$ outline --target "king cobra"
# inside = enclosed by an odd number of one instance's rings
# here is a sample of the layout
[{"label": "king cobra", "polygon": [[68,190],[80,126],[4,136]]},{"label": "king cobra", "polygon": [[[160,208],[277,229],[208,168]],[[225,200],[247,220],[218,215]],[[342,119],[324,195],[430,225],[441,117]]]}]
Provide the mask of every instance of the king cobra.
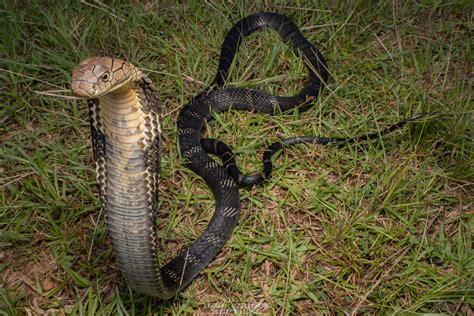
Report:
[{"label": "king cobra", "polygon": [[[284,146],[308,142],[324,144],[334,142],[347,142],[375,138],[384,132],[353,138],[329,138],[313,136],[298,136],[271,145],[264,155],[264,171],[253,175],[245,175],[236,167],[231,150],[225,143],[214,139],[200,139],[204,123],[213,113],[231,109],[250,110],[272,114],[298,107],[305,109],[315,100],[328,76],[327,66],[319,50],[303,36],[297,27],[288,17],[275,13],[257,13],[240,20],[229,31],[223,43],[216,77],[210,86],[182,109],[178,118],[178,127],[180,151],[190,169],[203,178],[213,193],[216,204],[214,213],[206,229],[188,248],[183,250],[173,259],[160,267],[157,252],[156,218],[161,152],[161,113],[157,91],[151,80],[139,69],[128,62],[110,57],[95,57],[84,60],[73,70],[71,88],[75,96],[88,99],[94,160],[102,207],[105,211],[107,227],[118,266],[129,286],[139,292],[164,299],[171,298],[192,281],[214,258],[231,235],[236,225],[240,208],[239,186],[250,185],[262,182],[271,172],[271,157]],[[229,69],[243,37],[262,28],[269,28],[277,31],[285,43],[289,43],[296,55],[303,57],[308,73],[307,80],[301,91],[292,96],[274,96],[260,91],[237,88],[222,88],[227,78]],[[425,113],[403,120],[384,131],[390,131],[427,114]],[[207,154],[219,155],[225,164],[221,166]]]}]

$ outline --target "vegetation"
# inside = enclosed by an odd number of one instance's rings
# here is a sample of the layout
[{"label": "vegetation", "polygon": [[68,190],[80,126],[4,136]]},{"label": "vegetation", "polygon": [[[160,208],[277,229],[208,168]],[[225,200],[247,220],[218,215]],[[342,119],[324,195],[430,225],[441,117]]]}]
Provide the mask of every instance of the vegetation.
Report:
[{"label": "vegetation", "polygon": [[[267,1],[244,1],[128,2],[56,1],[1,1],[0,35],[0,314],[177,314],[199,312],[246,314],[256,313],[363,314],[472,314],[474,258],[472,247],[473,217],[473,188],[472,7],[471,1],[310,1]],[[99,205],[91,151],[86,104],[72,97],[69,88],[71,69],[84,58],[99,55],[119,56],[141,67],[156,83],[165,109],[164,126],[165,145],[162,166],[158,230],[163,255],[169,258],[199,235],[213,211],[214,199],[203,182],[183,165],[177,146],[176,117],[181,107],[210,83],[216,70],[220,46],[227,30],[240,18],[257,11],[276,11],[291,16],[306,36],[323,50],[331,72],[331,79],[312,109],[302,114],[296,110],[273,117],[263,114],[231,111],[218,115],[208,123],[204,136],[217,137],[232,145],[241,167],[249,171],[261,168],[261,154],[266,146],[279,139],[304,134],[344,136],[374,132],[409,115],[426,111],[440,111],[446,115],[414,124],[384,137],[381,141],[343,146],[294,146],[275,160],[276,170],[264,185],[241,191],[243,207],[238,227],[218,257],[188,288],[172,300],[166,302],[134,293],[127,287],[116,266]],[[305,78],[304,64],[272,31],[263,31],[248,37],[238,54],[228,86],[253,87],[281,95],[297,92]]]}]

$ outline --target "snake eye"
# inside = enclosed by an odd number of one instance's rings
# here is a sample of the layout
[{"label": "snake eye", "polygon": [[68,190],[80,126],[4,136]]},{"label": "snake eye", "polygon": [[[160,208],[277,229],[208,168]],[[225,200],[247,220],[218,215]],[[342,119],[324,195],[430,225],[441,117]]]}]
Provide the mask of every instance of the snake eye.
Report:
[{"label": "snake eye", "polygon": [[101,77],[101,80],[104,81],[108,81],[110,77],[108,72],[104,73]]}]

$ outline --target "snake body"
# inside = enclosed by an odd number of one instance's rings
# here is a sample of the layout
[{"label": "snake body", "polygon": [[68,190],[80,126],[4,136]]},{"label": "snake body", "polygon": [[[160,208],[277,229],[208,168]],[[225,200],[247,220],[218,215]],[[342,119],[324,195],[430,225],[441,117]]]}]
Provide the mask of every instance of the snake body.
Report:
[{"label": "snake body", "polygon": [[[95,57],[84,60],[72,72],[72,91],[77,96],[89,99],[89,106],[94,158],[102,206],[105,211],[108,231],[119,268],[130,287],[142,293],[166,299],[172,297],[193,280],[199,272],[209,264],[229,238],[236,224],[240,208],[240,199],[238,186],[225,169],[208,156],[201,143],[201,132],[204,123],[212,113],[229,109],[254,110],[272,114],[298,106],[308,105],[319,93],[322,79],[327,79],[327,72],[323,57],[312,43],[306,40],[297,27],[288,17],[274,13],[257,13],[240,20],[228,33],[223,44],[217,74],[212,85],[181,110],[178,120],[179,142],[180,150],[190,168],[202,177],[211,190],[216,201],[215,211],[206,229],[190,246],[160,268],[156,253],[157,249],[155,213],[161,152],[161,133],[160,110],[157,92],[150,79],[136,67],[127,62],[109,57]],[[280,97],[253,90],[241,89],[219,89],[225,82],[229,68],[243,37],[265,27],[277,31],[285,43],[289,43],[295,52],[305,59],[309,75],[305,86],[298,94],[288,97]]]},{"label": "snake body", "polygon": [[[264,155],[264,171],[256,176],[244,176],[236,167],[229,147],[221,141],[201,138],[201,133],[204,123],[214,113],[229,109],[250,110],[273,114],[298,106],[307,109],[318,95],[328,74],[324,59],[316,47],[303,36],[296,25],[288,17],[275,13],[256,13],[237,22],[226,35],[221,52],[217,74],[210,87],[197,96],[181,110],[178,119],[179,146],[189,168],[202,177],[211,190],[216,202],[215,211],[206,229],[189,247],[181,251],[174,259],[160,267],[157,253],[156,218],[161,151],[161,121],[158,94],[151,80],[136,67],[125,61],[109,57],[95,57],[84,60],[72,71],[72,91],[77,97],[88,98],[94,159],[102,206],[105,211],[107,227],[118,266],[130,287],[139,292],[164,299],[171,298],[192,281],[214,258],[231,235],[236,225],[240,208],[239,185],[260,183],[271,171],[270,157],[284,146],[305,142],[325,143],[345,141],[349,139],[304,136],[288,139],[270,146]],[[305,85],[300,92],[292,96],[281,97],[254,90],[235,88],[222,88],[226,80],[230,66],[243,37],[262,28],[269,28],[278,32],[284,42],[289,44],[297,55],[304,59],[308,74]],[[224,166],[219,165],[207,153],[219,155],[224,161]]]}]

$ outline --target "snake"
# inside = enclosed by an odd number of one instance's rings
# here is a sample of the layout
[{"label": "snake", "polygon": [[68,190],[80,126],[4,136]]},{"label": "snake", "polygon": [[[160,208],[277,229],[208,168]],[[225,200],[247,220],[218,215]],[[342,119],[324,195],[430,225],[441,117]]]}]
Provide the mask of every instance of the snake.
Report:
[{"label": "snake", "polygon": [[[316,46],[304,37],[300,30],[290,18],[278,13],[262,12],[249,15],[236,23],[228,32],[222,45],[217,74],[211,84],[182,108],[178,116],[177,125],[180,152],[185,161],[186,166],[203,179],[211,191],[215,200],[215,210],[206,228],[189,247],[183,247],[174,258],[162,265],[158,255],[159,241],[156,233],[159,178],[162,153],[162,109],[158,91],[150,78],[136,66],[124,60],[108,56],[86,58],[72,70],[71,89],[76,97],[87,99],[91,132],[93,155],[101,205],[105,213],[106,225],[117,265],[128,285],[137,292],[169,300],[183,289],[214,259],[231,235],[237,224],[239,213],[241,209],[239,187],[259,184],[268,177],[272,169],[271,157],[285,146],[311,142],[315,143],[350,142],[356,139],[299,136],[272,144],[264,153],[264,170],[254,175],[243,174],[236,165],[232,150],[222,141],[215,139],[201,139],[204,124],[215,113],[232,109],[262,112],[273,115],[297,107],[304,110],[310,107],[318,96],[329,76],[328,69],[324,58]],[[288,43],[296,55],[303,59],[307,70],[307,77],[303,87],[298,93],[290,96],[275,96],[265,92],[251,89],[224,87],[234,58],[243,38],[264,27],[277,32],[284,43]],[[220,164],[209,155],[218,155],[224,163]]]}]

